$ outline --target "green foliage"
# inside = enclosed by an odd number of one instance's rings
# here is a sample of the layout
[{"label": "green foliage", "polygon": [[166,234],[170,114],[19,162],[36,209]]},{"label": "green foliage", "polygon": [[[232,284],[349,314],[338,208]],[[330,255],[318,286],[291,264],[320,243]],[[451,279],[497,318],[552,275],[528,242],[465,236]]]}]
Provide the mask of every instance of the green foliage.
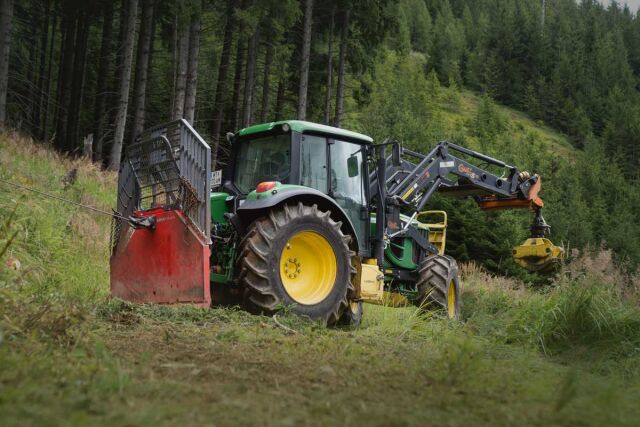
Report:
[{"label": "green foliage", "polygon": [[392,31],[391,44],[394,49],[405,54],[413,51],[425,54],[430,52],[433,39],[432,19],[426,6],[424,0],[403,0],[397,4],[397,33]]},{"label": "green foliage", "polygon": [[420,56],[405,56],[389,51],[382,62],[377,65],[371,79],[370,88],[371,93],[367,105],[360,114],[358,128],[362,129],[379,142],[389,135],[402,141],[408,147],[417,148],[429,141],[434,141],[440,132],[437,127],[440,122],[438,118],[441,100],[441,87],[435,75],[426,77],[424,73],[424,59]]},{"label": "green foliage", "polygon": [[554,227],[555,236],[573,247],[596,246],[603,245],[615,250],[620,261],[628,262],[631,268],[640,264],[640,251],[636,239],[631,237],[640,234],[639,223],[633,219],[640,206],[635,184],[626,180],[623,169],[615,163],[610,161],[603,148],[597,142],[586,145],[584,154],[580,154],[574,163],[563,165],[556,171],[549,189],[547,199],[552,209],[547,209],[547,218]]}]

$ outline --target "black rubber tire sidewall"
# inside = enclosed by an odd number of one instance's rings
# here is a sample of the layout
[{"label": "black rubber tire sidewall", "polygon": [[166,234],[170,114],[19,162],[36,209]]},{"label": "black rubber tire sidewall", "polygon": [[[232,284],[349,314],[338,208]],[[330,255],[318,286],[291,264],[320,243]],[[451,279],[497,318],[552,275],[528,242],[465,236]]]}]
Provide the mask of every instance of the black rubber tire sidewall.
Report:
[{"label": "black rubber tire sidewall", "polygon": [[[351,252],[347,244],[348,239],[341,232],[338,224],[330,220],[329,215],[313,206],[284,206],[290,214],[284,216],[290,219],[274,228],[276,232],[269,241],[267,254],[260,263],[265,269],[266,281],[268,281],[268,296],[264,292],[247,285],[247,306],[254,312],[272,313],[278,310],[273,301],[274,297],[277,305],[291,307],[291,311],[297,315],[315,320],[322,320],[328,324],[336,323],[344,310],[348,306],[347,295],[349,287],[351,271]],[[280,276],[280,258],[287,243],[294,235],[306,231],[315,232],[325,238],[333,250],[336,257],[336,278],[333,287],[329,293],[321,302],[311,305],[302,304],[295,300],[287,293]],[[276,222],[266,216],[256,220],[251,227],[258,227],[261,223],[272,224]],[[241,248],[241,253],[251,251],[250,239],[245,241]],[[265,280],[259,279],[254,275],[251,280]]]},{"label": "black rubber tire sidewall", "polygon": [[[456,294],[454,319],[460,318],[461,302],[461,290],[458,272],[458,267],[455,259],[447,255],[432,255],[424,259],[419,269],[419,276],[417,284],[418,295],[414,303],[419,306],[427,310],[444,310],[447,314],[447,298],[449,286],[454,286]],[[430,276],[427,270],[437,269],[444,276],[434,275]]]}]

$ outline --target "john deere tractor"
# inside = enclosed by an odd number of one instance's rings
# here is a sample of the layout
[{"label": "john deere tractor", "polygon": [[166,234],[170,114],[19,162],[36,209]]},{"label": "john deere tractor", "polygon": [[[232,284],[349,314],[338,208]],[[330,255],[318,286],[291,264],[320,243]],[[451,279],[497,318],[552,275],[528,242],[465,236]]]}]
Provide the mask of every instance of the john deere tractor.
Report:
[{"label": "john deere tractor", "polygon": [[127,151],[119,177],[117,212],[130,219],[114,221],[111,263],[111,289],[114,296],[135,302],[188,303],[203,306],[227,302],[238,303],[255,313],[273,313],[286,306],[295,313],[326,324],[359,324],[364,302],[417,305],[424,308],[440,310],[452,319],[460,313],[460,286],[456,261],[445,253],[447,222],[446,212],[422,210],[435,191],[475,199],[481,209],[530,208],[534,217],[530,239],[514,251],[517,262],[536,272],[551,269],[563,253],[546,238],[549,228],[541,214],[540,179],[503,162],[445,141],[438,143],[425,155],[404,148],[396,141],[388,140],[375,144],[367,135],[314,123],[291,120],[255,125],[228,136],[230,151],[226,168],[211,172],[210,148],[188,123],[182,120],[148,130]]}]

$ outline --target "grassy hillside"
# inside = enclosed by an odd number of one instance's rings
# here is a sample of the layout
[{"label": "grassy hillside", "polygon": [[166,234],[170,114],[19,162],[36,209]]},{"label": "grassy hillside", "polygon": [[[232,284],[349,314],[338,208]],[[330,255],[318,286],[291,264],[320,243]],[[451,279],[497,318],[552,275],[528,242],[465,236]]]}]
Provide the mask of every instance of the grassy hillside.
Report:
[{"label": "grassy hillside", "polygon": [[[504,118],[512,129],[513,140],[516,140],[524,136],[530,135],[534,141],[549,152],[565,159],[570,160],[576,151],[566,136],[549,127],[543,123],[533,121],[526,113],[501,105],[496,105],[497,113]],[[450,129],[448,133],[452,135],[459,134],[467,134],[471,133],[470,129],[473,125],[472,118],[476,116],[482,102],[484,98],[474,93],[463,89],[454,103],[449,103],[443,113],[444,119]]]},{"label": "grassy hillside", "polygon": [[[554,288],[534,293],[518,282],[490,275],[468,263],[463,269],[463,322],[451,322],[407,308],[400,309],[367,305],[363,325],[355,330],[328,330],[281,313],[275,318],[255,316],[230,308],[200,310],[187,307],[134,306],[108,298],[108,259],[109,219],[74,207],[1,186],[0,195],[0,309],[0,418],[3,425],[145,425],[202,424],[229,425],[521,425],[635,425],[640,414],[640,283],[617,273],[604,253],[598,258],[584,258],[565,271]],[[107,210],[114,204],[115,175],[100,172],[86,162],[66,160],[23,139],[7,134],[0,136],[0,177]],[[77,168],[77,181],[65,185],[67,173]]]}]

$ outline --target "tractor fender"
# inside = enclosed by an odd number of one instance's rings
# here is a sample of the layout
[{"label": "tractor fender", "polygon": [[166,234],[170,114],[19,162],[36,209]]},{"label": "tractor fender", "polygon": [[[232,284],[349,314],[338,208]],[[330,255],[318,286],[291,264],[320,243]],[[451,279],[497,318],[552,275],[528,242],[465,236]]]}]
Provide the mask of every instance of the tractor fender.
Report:
[{"label": "tractor fender", "polygon": [[350,235],[352,239],[349,246],[357,252],[365,249],[361,247],[352,222],[344,210],[331,198],[318,190],[309,187],[288,185],[279,188],[274,192],[267,192],[258,199],[247,199],[236,209],[236,215],[240,220],[243,227],[246,228],[256,219],[265,215],[267,211],[273,208],[286,203],[296,203],[301,202],[306,205],[311,205],[316,204],[318,208],[324,211],[331,211],[330,215],[333,220],[342,222],[341,231],[346,235]]}]

